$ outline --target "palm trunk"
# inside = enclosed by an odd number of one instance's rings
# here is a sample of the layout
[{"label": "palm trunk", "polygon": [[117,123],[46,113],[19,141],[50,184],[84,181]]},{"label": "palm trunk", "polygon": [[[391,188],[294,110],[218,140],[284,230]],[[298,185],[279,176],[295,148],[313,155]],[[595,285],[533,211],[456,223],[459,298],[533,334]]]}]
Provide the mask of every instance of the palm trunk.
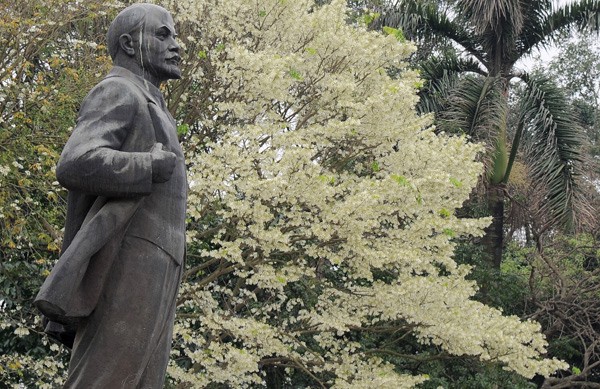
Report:
[{"label": "palm trunk", "polygon": [[[508,94],[509,83],[507,78],[501,76],[503,81],[502,88],[502,103],[504,106],[504,111],[501,122],[497,124],[498,131],[496,140],[495,141],[492,171],[486,195],[487,197],[488,208],[492,217],[492,223],[485,231],[485,235],[482,241],[487,262],[494,270],[500,270],[502,260],[504,231],[504,212],[505,184],[508,180],[509,168],[509,159],[507,149],[508,101],[509,92]],[[497,69],[501,69],[499,61]],[[501,72],[493,72],[500,76]],[[513,149],[516,153],[516,148],[513,144]]]},{"label": "palm trunk", "polygon": [[488,199],[488,207],[493,218],[492,222],[488,228],[486,228],[482,242],[488,263],[495,269],[499,270],[502,261],[503,245],[504,206],[504,199],[505,195],[504,190],[504,186],[501,182],[500,184],[492,184],[488,189],[487,195]]}]

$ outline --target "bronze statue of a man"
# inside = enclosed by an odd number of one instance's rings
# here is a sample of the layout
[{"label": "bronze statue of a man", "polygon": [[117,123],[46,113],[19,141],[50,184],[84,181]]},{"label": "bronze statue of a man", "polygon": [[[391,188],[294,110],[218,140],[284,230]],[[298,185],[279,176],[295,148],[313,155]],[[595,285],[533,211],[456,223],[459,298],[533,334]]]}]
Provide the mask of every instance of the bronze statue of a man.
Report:
[{"label": "bronze statue of a man", "polygon": [[173,19],[165,9],[152,4],[135,4],[122,11],[110,25],[107,36],[109,51],[115,65],[108,75],[92,89],[82,104],[76,126],[61,155],[56,171],[59,182],[69,190],[66,226],[61,257],[39,292],[35,304],[49,321],[46,330],[68,344],[73,341],[67,388],[159,388],[163,386],[171,344],[177,292],[183,269],[185,237],[185,215],[187,188],[184,159],[177,137],[175,121],[167,109],[158,85],[167,80],[180,78],[179,51]]}]

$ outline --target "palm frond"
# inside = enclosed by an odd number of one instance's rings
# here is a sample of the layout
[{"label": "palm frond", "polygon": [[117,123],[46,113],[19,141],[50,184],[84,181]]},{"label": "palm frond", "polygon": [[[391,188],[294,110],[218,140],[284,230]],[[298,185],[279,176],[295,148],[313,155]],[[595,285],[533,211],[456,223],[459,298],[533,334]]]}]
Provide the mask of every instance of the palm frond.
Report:
[{"label": "palm frond", "polygon": [[467,134],[478,140],[494,140],[490,144],[495,143],[498,134],[505,131],[507,106],[505,99],[501,99],[503,80],[495,77],[485,77],[477,75],[463,76],[457,85],[449,94],[445,110],[439,114],[439,128],[451,132],[459,131]]},{"label": "palm frond", "polygon": [[[563,34],[574,29],[582,30],[587,29],[595,31],[600,31],[600,0],[581,0],[563,6],[555,10],[548,6],[543,7],[533,4],[529,6],[527,22],[518,40],[517,45],[519,56],[530,53],[533,48],[540,46],[544,46],[557,41]],[[540,1],[535,1],[531,3],[540,3]]]},{"label": "palm frond", "polygon": [[468,53],[483,62],[482,46],[477,40],[472,30],[461,24],[456,20],[449,18],[447,10],[440,7],[440,3],[436,1],[426,0],[399,0],[390,5],[384,6],[378,10],[381,15],[376,21],[375,28],[380,28],[384,26],[388,26],[401,29],[407,38],[413,40],[420,40],[424,39],[431,40],[448,39],[459,45]]},{"label": "palm frond", "polygon": [[443,110],[447,102],[449,94],[456,86],[460,74],[467,73],[474,73],[484,76],[486,75],[480,63],[471,58],[461,58],[452,53],[445,52],[438,56],[432,57],[422,63],[420,66],[421,75],[424,80],[424,86],[420,92],[420,102],[417,108],[420,113],[439,112]]},{"label": "palm frond", "polygon": [[579,181],[582,175],[583,156],[581,151],[584,141],[583,131],[570,111],[568,103],[562,91],[551,80],[538,76],[528,77],[527,90],[521,101],[519,119],[520,124],[523,128],[524,155],[529,165],[534,185],[541,191],[546,192],[540,210],[551,225],[560,225],[570,230],[576,225],[578,213],[587,212],[586,202],[580,190]]},{"label": "palm frond", "polygon": [[509,28],[515,32],[519,32],[524,24],[524,16],[522,8],[523,2],[519,0],[458,0],[457,5],[458,9],[469,19],[474,27],[477,34],[483,34],[487,31],[501,31]]},{"label": "palm frond", "polygon": [[474,140],[484,142],[487,152],[482,156],[488,182],[495,184],[500,183],[505,175],[507,164],[506,135],[507,131],[507,111],[508,107],[506,99],[502,98],[505,85],[503,79],[499,77],[482,76],[471,74],[460,78],[456,86],[448,95],[445,109],[438,114],[437,126],[440,130],[451,133],[463,133],[471,136]]}]

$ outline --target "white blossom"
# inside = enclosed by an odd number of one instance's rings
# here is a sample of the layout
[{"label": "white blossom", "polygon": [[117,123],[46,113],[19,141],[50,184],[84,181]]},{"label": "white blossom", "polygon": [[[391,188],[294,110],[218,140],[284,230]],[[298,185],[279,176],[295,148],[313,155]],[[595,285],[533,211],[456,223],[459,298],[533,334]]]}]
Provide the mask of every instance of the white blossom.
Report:
[{"label": "white blossom", "polygon": [[[410,44],[346,22],[346,2],[339,0],[317,8],[309,1],[164,1],[187,30],[179,33],[203,60],[191,78],[211,94],[212,103],[206,106],[193,91],[186,92],[187,104],[207,107],[200,124],[215,134],[214,138],[191,139],[187,156],[190,167],[189,215],[193,219],[209,223],[188,234],[188,242],[206,242],[199,254],[209,263],[222,264],[214,274],[203,268],[193,275],[201,280],[182,284],[181,312],[175,330],[179,345],[195,367],[189,371],[172,362],[168,371],[175,381],[199,387],[215,382],[235,387],[264,384],[259,365],[274,360],[308,371],[315,377],[336,377],[326,385],[336,387],[413,387],[428,377],[401,374],[350,336],[354,331],[399,322],[423,344],[433,344],[451,354],[477,356],[483,361],[495,361],[524,376],[547,375],[566,365],[561,361],[544,359],[546,343],[537,323],[520,321],[473,300],[477,286],[466,278],[470,268],[457,265],[453,259],[454,237],[481,236],[490,219],[462,219],[454,216],[475,185],[483,167],[475,158],[482,148],[462,138],[435,133],[430,117],[416,114],[418,75],[406,67],[406,58],[415,48]],[[290,291],[300,289],[312,297],[305,300]],[[386,70],[394,68],[400,76],[392,78]]]}]

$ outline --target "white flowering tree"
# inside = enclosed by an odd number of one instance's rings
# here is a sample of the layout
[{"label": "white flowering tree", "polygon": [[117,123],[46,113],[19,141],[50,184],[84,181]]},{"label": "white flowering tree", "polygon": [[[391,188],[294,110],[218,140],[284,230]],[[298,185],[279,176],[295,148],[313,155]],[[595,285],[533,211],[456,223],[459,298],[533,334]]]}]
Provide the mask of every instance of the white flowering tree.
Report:
[{"label": "white flowering tree", "polygon": [[413,49],[393,28],[381,35],[349,20],[342,0],[320,7],[307,0],[213,1],[165,2],[177,17],[187,58],[183,83],[170,87],[170,103],[177,110],[189,162],[190,183],[188,268],[180,296],[173,356],[169,371],[173,383],[197,387],[226,385],[230,387],[300,385],[315,387],[412,387],[428,379],[426,375],[405,368],[405,362],[422,356],[400,352],[403,339],[414,338],[419,344],[436,346],[440,353],[473,357],[498,363],[525,377],[550,374],[566,364],[543,357],[546,345],[537,323],[521,321],[471,299],[477,286],[464,278],[470,270],[453,262],[453,238],[480,234],[490,219],[458,219],[455,214],[477,181],[482,165],[473,161],[480,148],[460,138],[435,133],[429,118],[416,115],[415,108],[420,80],[403,62]]}]

